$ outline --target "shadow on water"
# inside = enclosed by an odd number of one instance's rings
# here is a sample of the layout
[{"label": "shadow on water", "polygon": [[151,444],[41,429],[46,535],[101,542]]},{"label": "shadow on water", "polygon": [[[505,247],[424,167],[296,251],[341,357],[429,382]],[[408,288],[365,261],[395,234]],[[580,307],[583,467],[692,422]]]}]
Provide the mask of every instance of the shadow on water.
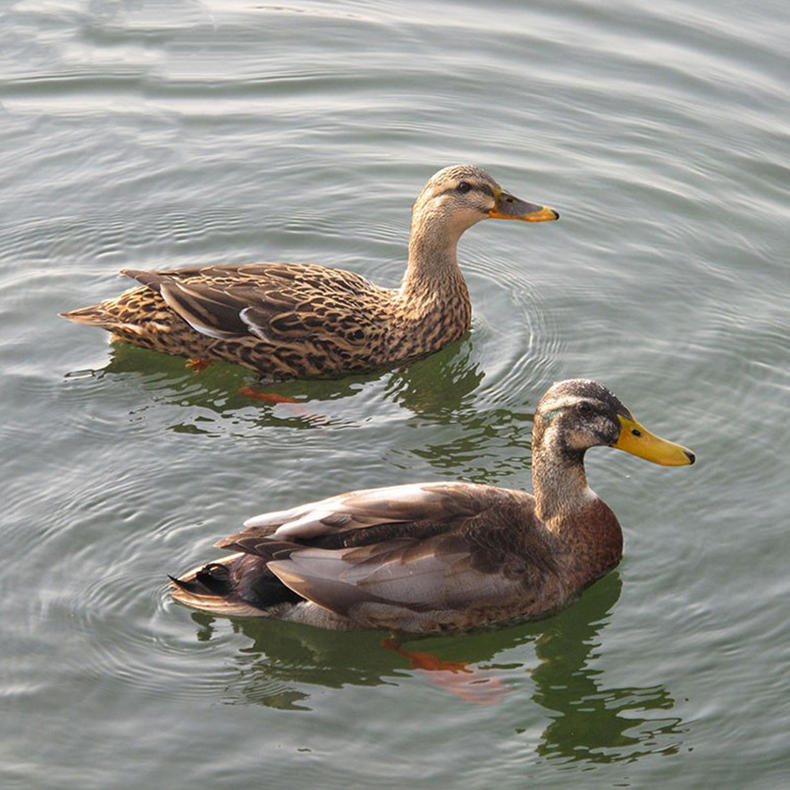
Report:
[{"label": "shadow on water", "polygon": [[[310,698],[315,689],[355,686],[383,686],[404,687],[414,682],[434,684],[467,703],[501,705],[524,688],[525,673],[533,681],[532,700],[549,719],[535,750],[540,757],[562,761],[610,762],[635,760],[646,754],[675,754],[685,729],[679,716],[670,715],[675,701],[662,684],[622,687],[607,686],[602,671],[592,665],[602,646],[601,634],[622,588],[616,571],[589,589],[575,605],[555,616],[542,621],[461,635],[409,638],[400,643],[400,650],[393,650],[381,633],[365,632],[339,633],[274,621],[242,619],[232,620],[233,629],[252,641],[235,656],[237,675],[225,689],[225,702],[252,703],[294,711],[311,709]],[[192,613],[198,641],[212,640],[217,619],[203,613]],[[532,723],[537,718],[535,708],[518,704],[516,716],[527,715]],[[528,658],[514,658],[512,653],[527,645],[534,647]],[[534,730],[534,724],[514,724],[516,736]],[[433,658],[431,663],[409,660],[412,655]],[[650,711],[663,711],[661,716],[648,716]]]}]

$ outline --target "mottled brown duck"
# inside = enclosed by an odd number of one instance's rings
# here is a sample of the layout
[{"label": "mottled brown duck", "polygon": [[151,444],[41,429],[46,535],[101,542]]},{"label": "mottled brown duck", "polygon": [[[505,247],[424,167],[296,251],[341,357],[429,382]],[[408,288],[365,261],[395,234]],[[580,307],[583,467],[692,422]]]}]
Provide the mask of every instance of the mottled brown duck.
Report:
[{"label": "mottled brown duck", "polygon": [[221,265],[161,271],[122,270],[142,284],[109,301],[60,314],[73,321],[105,328],[117,339],[142,347],[206,362],[216,360],[237,363],[272,378],[335,377],[346,373],[372,370],[430,354],[462,336],[470,327],[471,309],[468,291],[457,261],[457,242],[465,230],[486,217],[534,222],[558,219],[556,210],[525,202],[506,192],[487,172],[476,166],[460,165],[442,169],[431,178],[413,205],[407,268],[399,288],[383,288],[352,272],[317,265],[272,263],[244,265]]},{"label": "mottled brown duck", "polygon": [[612,446],[662,465],[689,465],[696,459],[691,451],[648,433],[614,394],[592,380],[569,380],[553,385],[542,398],[535,413],[532,437],[532,471],[534,494],[492,486],[458,482],[423,483],[357,491],[248,519],[245,530],[215,544],[235,552],[172,579],[174,599],[189,606],[222,615],[264,616],[341,630],[381,628],[414,633],[467,628],[545,616],[562,608],[580,594],[582,590],[617,565],[622,555],[622,532],[614,513],[588,486],[583,463],[585,450],[598,445]]}]

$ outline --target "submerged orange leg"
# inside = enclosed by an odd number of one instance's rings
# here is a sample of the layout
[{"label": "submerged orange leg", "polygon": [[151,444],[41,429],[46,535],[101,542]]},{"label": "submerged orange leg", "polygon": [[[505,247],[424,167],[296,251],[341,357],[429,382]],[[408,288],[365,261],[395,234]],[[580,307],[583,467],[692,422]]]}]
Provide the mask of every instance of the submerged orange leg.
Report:
[{"label": "submerged orange leg", "polygon": [[488,670],[470,667],[466,662],[447,661],[427,652],[406,650],[392,638],[385,638],[380,642],[383,647],[408,659],[413,669],[421,670],[429,681],[443,688],[465,701],[483,705],[499,704],[508,688],[497,677],[490,675]]},{"label": "submerged orange leg", "polygon": [[466,662],[445,661],[430,653],[418,651],[411,651],[404,648],[392,638],[383,638],[381,644],[382,646],[410,660],[412,668],[433,671],[465,672],[470,673],[474,672],[468,666]]},{"label": "submerged orange leg", "polygon": [[282,403],[297,403],[298,401],[292,397],[271,392],[260,391],[246,385],[239,388],[238,392],[242,395],[269,403],[275,404]]},{"label": "submerged orange leg", "polygon": [[193,359],[190,358],[186,363],[187,368],[192,370],[195,374],[199,373],[203,371],[211,364],[211,360]]},{"label": "submerged orange leg", "polygon": [[327,422],[327,418],[319,414],[314,413],[305,408],[303,404],[295,398],[277,393],[258,390],[250,386],[246,385],[239,388],[238,392],[243,395],[270,404],[274,406],[282,404],[287,411],[299,418],[315,424],[321,424]]}]

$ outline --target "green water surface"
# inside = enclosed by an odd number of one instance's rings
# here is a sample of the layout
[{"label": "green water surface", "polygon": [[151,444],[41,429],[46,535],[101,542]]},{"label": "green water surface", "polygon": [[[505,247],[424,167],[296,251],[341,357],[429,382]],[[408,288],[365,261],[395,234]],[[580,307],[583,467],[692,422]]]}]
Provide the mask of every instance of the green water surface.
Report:
[{"label": "green water surface", "polygon": [[[780,2],[526,2],[294,2],[9,2],[0,13],[0,457],[3,541],[0,784],[4,788],[258,788],[784,787],[790,783],[789,482],[790,370],[787,249],[790,121],[787,81],[788,12]],[[337,634],[285,623],[211,618],[171,603],[165,577],[217,556],[211,544],[251,515],[356,488],[426,480],[463,479],[513,487],[529,486],[531,413],[553,380],[594,377],[613,389],[647,427],[697,451],[695,467],[667,470],[604,447],[587,454],[590,483],[618,514],[626,539],[625,560],[563,613],[538,623],[407,642],[403,647],[469,665],[457,678],[424,671],[382,645],[380,633]],[[341,266],[394,286],[403,272],[411,203],[433,171],[456,162],[478,162],[518,196],[558,208],[558,224],[482,223],[463,236],[459,254],[475,308],[472,331],[431,358],[391,371],[332,382],[289,382],[275,388],[299,404],[254,402],[237,392],[255,377],[241,368],[219,364],[196,376],[180,360],[116,344],[98,330],[63,322],[55,314],[120,293],[119,269],[280,260]]]}]

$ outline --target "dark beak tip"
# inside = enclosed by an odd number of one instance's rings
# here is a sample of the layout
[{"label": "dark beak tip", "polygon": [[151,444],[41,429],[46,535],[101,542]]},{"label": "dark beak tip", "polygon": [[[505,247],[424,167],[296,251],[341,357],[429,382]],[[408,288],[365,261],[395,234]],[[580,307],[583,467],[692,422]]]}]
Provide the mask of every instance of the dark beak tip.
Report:
[{"label": "dark beak tip", "polygon": [[684,453],[689,460],[689,464],[691,465],[695,463],[696,457],[694,453],[688,450],[683,450]]},{"label": "dark beak tip", "polygon": [[558,220],[560,216],[558,211],[551,209],[552,212],[555,220]]}]

